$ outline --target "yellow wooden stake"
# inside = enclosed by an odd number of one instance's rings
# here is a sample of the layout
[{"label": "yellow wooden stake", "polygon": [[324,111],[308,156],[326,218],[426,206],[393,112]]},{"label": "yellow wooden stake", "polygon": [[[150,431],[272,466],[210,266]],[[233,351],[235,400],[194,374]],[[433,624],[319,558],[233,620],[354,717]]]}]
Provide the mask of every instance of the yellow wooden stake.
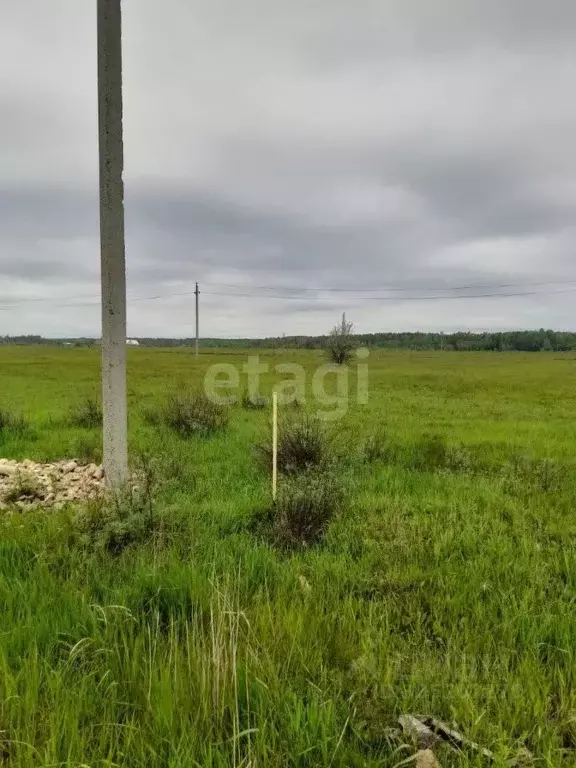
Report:
[{"label": "yellow wooden stake", "polygon": [[277,392],[273,391],[273,413],[272,436],[272,496],[274,501],[276,500],[277,490],[277,461],[278,439],[277,407]]}]

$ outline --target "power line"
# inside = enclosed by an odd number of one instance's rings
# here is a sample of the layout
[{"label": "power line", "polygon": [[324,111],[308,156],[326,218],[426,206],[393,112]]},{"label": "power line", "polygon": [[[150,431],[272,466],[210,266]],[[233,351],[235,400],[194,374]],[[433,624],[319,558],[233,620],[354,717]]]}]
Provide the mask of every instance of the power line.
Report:
[{"label": "power line", "polygon": [[534,281],[507,283],[474,284],[470,285],[418,287],[410,286],[387,286],[363,288],[359,287],[351,288],[333,287],[335,288],[300,286],[258,286],[242,284],[232,284],[218,283],[206,281],[204,284],[208,286],[252,290],[278,290],[298,292],[322,292],[333,293],[340,292],[351,293],[355,292],[364,293],[371,293],[384,291],[395,292],[426,291],[444,291],[497,289],[519,287],[529,287],[562,284],[576,284],[576,280],[548,280],[546,281]]},{"label": "power line", "polygon": [[[490,292],[456,295],[404,296],[346,296],[350,301],[368,301],[391,302],[414,301],[440,301],[481,298],[505,298],[526,296],[563,294],[576,292],[576,287],[559,290],[500,292]],[[305,295],[263,295],[247,292],[205,291],[204,295],[217,296],[255,298],[266,300],[323,301],[333,300],[333,296]],[[95,296],[92,301],[81,301],[70,297],[69,302],[61,303],[55,303],[49,299],[25,299],[5,305],[0,307],[0,311],[10,311],[19,308],[32,301],[43,302],[48,308],[80,308],[92,306],[100,307],[100,298]],[[178,297],[192,296],[196,291],[185,291],[131,298],[127,299],[130,304],[146,301],[153,301]],[[479,286],[455,286],[450,288],[440,289],[412,289],[425,291],[472,290]],[[552,281],[528,284],[525,286],[536,285],[574,284],[576,281]],[[380,288],[378,289],[366,289],[366,292],[394,291],[403,292],[410,289],[390,288]],[[331,293],[339,290],[347,293],[350,289],[303,289],[302,290]],[[522,286],[522,284],[502,284],[489,287],[500,288]],[[265,287],[253,287],[252,290],[263,290]],[[209,285],[218,285],[211,282]]]},{"label": "power line", "polygon": [[[349,301],[378,301],[383,302],[390,301],[394,302],[413,301],[439,301],[497,297],[504,298],[540,295],[555,295],[576,292],[576,288],[554,291],[537,291],[502,293],[497,292],[474,294],[441,296],[437,295],[431,296],[405,296],[401,297],[381,296],[346,296]],[[296,300],[300,301],[321,300],[334,300],[329,296],[288,296],[284,295],[264,296],[256,294],[245,293],[211,292],[204,291],[204,295],[238,297],[283,300]]]}]

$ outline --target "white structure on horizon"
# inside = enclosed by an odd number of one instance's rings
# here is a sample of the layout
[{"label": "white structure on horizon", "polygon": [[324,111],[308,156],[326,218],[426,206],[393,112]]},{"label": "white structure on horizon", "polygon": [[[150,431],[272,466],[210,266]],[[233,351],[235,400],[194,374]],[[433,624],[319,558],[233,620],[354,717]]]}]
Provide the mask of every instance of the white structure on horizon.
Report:
[{"label": "white structure on horizon", "polygon": [[129,346],[139,346],[139,341],[134,339],[127,339],[126,341],[126,345]]}]

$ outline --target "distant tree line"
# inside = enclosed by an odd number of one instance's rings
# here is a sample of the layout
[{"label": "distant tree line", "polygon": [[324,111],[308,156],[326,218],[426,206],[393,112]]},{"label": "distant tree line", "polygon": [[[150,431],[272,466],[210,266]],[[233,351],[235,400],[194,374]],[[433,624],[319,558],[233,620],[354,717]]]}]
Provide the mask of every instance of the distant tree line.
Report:
[{"label": "distant tree line", "polygon": [[[418,332],[414,333],[392,333],[354,334],[351,338],[356,346],[392,349],[467,351],[522,351],[527,352],[576,351],[576,332],[541,330],[476,333],[459,332],[448,334]],[[231,339],[205,338],[201,340],[201,347],[238,349],[243,348],[282,348],[323,349],[330,345],[330,335],[315,336],[289,336],[254,339]],[[100,341],[92,338],[47,339],[36,335],[0,337],[0,345],[25,345],[80,346],[89,347],[99,345]],[[142,347],[194,347],[194,338],[142,338],[136,337]]]},{"label": "distant tree line", "polygon": [[99,340],[92,338],[69,338],[65,339],[61,338],[55,339],[45,338],[39,335],[22,335],[18,336],[0,336],[0,346],[32,346],[36,345],[49,346],[93,347],[99,344]]},{"label": "distant tree line", "polygon": [[[394,349],[463,351],[522,351],[529,352],[552,351],[576,351],[576,332],[569,332],[540,329],[532,331],[514,331],[485,333],[481,334],[462,332],[447,334],[417,332],[413,333],[389,333],[355,334],[351,337],[356,346],[361,346]],[[290,336],[253,339],[202,339],[201,343],[203,347],[223,348],[284,348],[325,349],[331,342],[331,338],[328,334],[319,336]],[[193,346],[194,339],[139,339],[141,346]]]}]

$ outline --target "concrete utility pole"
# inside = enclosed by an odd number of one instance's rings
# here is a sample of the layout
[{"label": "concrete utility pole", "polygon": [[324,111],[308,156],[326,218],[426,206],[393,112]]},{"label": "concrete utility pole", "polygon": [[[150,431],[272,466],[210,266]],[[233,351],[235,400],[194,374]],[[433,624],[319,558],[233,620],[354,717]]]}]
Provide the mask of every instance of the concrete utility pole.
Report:
[{"label": "concrete utility pole", "polygon": [[199,292],[199,287],[197,281],[195,287],[195,302],[196,324],[195,353],[197,357],[199,354]]},{"label": "concrete utility pole", "polygon": [[126,291],[123,170],[121,0],[97,0],[98,74],[99,152],[101,268],[102,302],[102,380],[103,402],[103,446],[104,468],[108,484],[113,488],[119,489],[128,479],[126,376]]}]

